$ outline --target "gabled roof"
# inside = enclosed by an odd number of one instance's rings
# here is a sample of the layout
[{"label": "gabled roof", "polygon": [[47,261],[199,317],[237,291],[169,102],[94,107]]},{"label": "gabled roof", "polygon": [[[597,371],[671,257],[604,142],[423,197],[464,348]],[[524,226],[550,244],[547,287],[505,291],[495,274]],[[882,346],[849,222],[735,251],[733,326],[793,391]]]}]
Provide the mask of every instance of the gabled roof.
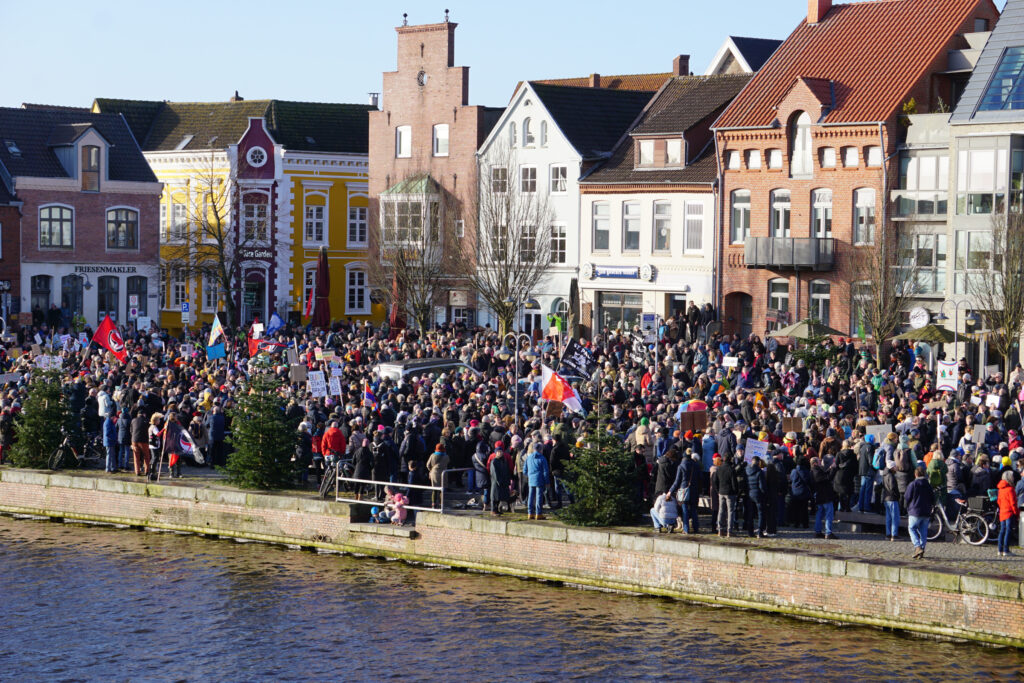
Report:
[{"label": "gabled roof", "polygon": [[749,37],[729,36],[730,39],[751,71],[758,71],[784,41],[779,40]]},{"label": "gabled roof", "polygon": [[749,74],[719,76],[684,76],[672,78],[650,103],[638,124],[629,132],[634,135],[682,134],[732,100],[751,79]]},{"label": "gabled roof", "polygon": [[[598,87],[603,89],[618,90],[648,91],[653,92],[659,89],[667,80],[673,76],[672,72],[662,73],[615,75],[610,76],[600,75],[600,83]],[[590,76],[536,80],[530,82],[550,85],[572,87],[589,87]]]},{"label": "gabled roof", "polygon": [[809,24],[804,20],[765,63],[750,83],[726,110],[715,124],[717,128],[771,126],[776,118],[775,107],[799,77],[835,81],[836,107],[824,118],[826,123],[848,123],[886,120],[896,111],[913,86],[938,57],[945,58],[945,46],[979,4],[979,0],[878,0],[833,6],[818,24]]},{"label": "gabled roof", "polygon": [[368,149],[368,112],[376,109],[371,105],[301,102],[278,100],[246,100],[206,103],[154,102],[98,98],[94,106],[101,111],[114,111],[124,114],[145,151],[157,151],[222,149],[238,142],[247,128],[249,117],[264,117],[271,136],[288,150],[366,154]]},{"label": "gabled roof", "polygon": [[532,88],[562,133],[584,159],[600,158],[610,153],[615,144],[633,123],[654,93],[645,91],[612,90],[598,88],[554,86],[536,82],[529,82]]},{"label": "gabled roof", "polygon": [[660,183],[683,184],[705,184],[714,182],[717,173],[714,147],[710,144],[703,150],[696,150],[696,156],[684,168],[672,168],[636,170],[634,166],[636,138],[646,135],[680,135],[697,128],[707,129],[715,117],[751,79],[749,73],[723,76],[690,76],[676,77],[669,81],[649,104],[628,136],[621,140],[609,159],[580,181],[585,184],[643,184]]},{"label": "gabled roof", "polygon": [[5,143],[0,143],[0,161],[12,176],[64,178],[69,177],[54,151],[55,145],[68,144],[67,139],[74,134],[74,139],[89,128],[94,128],[109,144],[109,162],[108,175],[111,180],[146,182],[156,182],[156,179],[125,122],[120,115],[90,113],[73,110],[44,109],[0,108],[0,141],[12,140],[21,153],[13,156]]},{"label": "gabled roof", "polygon": [[1018,121],[1024,120],[1024,111],[1018,109],[978,110],[991,83],[1005,51],[1009,49],[1024,47],[1024,0],[1008,0],[998,22],[994,28],[983,49],[968,83],[955,110],[950,119],[951,123]]}]

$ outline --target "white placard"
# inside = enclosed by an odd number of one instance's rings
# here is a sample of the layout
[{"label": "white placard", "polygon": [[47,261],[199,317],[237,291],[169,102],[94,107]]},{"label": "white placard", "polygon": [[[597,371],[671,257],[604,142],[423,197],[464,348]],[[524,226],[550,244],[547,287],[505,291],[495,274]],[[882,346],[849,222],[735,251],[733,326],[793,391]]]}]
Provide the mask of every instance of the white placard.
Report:
[{"label": "white placard", "polygon": [[739,358],[736,356],[723,356],[722,366],[728,368],[738,367],[739,363]]},{"label": "white placard", "polygon": [[767,459],[769,442],[747,438],[745,442],[744,455],[745,462],[751,462],[754,457],[759,457],[763,460]]},{"label": "white placard", "polygon": [[151,321],[150,317],[146,316],[138,316],[136,325],[138,330],[145,332],[149,330],[151,325]]},{"label": "white placard", "polygon": [[892,425],[888,423],[876,425],[867,425],[865,429],[866,435],[874,435],[875,437],[876,443],[881,443],[887,436],[887,435],[893,431]]},{"label": "white placard", "polygon": [[258,339],[261,335],[264,329],[264,325],[261,323],[253,323],[251,331],[253,339]]},{"label": "white placard", "polygon": [[331,376],[334,377],[339,377],[339,378],[343,376],[343,366],[333,365],[331,367]]},{"label": "white placard", "polygon": [[43,344],[41,336],[37,333],[34,336],[34,340],[36,344],[41,345]]},{"label": "white placard", "polygon": [[334,396],[341,396],[342,392],[340,379],[336,376],[331,376],[328,381],[329,381],[329,393]]},{"label": "white placard", "polygon": [[980,396],[975,395],[970,397],[970,403],[974,405],[980,405],[982,404],[982,400]]},{"label": "white placard", "polygon": [[327,396],[327,385],[323,371],[309,371],[307,377],[307,385],[312,396],[318,398]]},{"label": "white placard", "polygon": [[989,407],[996,409],[999,408],[1000,396],[996,394],[988,394],[985,400],[985,404]]}]

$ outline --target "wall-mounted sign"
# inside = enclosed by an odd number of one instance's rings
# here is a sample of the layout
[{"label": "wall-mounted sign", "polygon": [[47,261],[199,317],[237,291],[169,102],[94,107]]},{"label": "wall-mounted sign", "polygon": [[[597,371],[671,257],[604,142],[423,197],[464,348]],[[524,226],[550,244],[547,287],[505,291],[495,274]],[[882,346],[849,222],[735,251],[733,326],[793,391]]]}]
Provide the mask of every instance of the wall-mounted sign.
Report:
[{"label": "wall-mounted sign", "polygon": [[639,271],[639,267],[617,266],[594,266],[594,276],[598,278],[639,279],[640,275]]},{"label": "wall-mounted sign", "polygon": [[138,272],[137,267],[133,265],[116,266],[112,265],[74,265],[74,273],[92,273],[129,274]]},{"label": "wall-mounted sign", "polygon": [[252,260],[273,260],[274,256],[273,252],[270,248],[264,247],[241,247],[238,252],[243,259]]}]

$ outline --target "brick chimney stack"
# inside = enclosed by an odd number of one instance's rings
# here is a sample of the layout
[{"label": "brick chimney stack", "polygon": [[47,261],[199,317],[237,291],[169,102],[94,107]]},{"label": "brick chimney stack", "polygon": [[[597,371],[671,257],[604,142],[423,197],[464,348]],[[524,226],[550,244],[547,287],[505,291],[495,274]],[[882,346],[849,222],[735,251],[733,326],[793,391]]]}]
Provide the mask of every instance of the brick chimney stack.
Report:
[{"label": "brick chimney stack", "polygon": [[238,90],[236,90],[233,95],[230,99],[231,102],[239,102],[244,100],[244,98],[240,96]]},{"label": "brick chimney stack", "polygon": [[690,75],[689,66],[690,55],[678,55],[673,61],[673,76],[686,76]]},{"label": "brick chimney stack", "polygon": [[601,88],[601,78],[600,74],[592,73],[589,77],[589,87],[594,88]]},{"label": "brick chimney stack", "polygon": [[822,21],[831,8],[832,4],[832,0],[808,0],[808,7],[807,24],[816,24]]}]

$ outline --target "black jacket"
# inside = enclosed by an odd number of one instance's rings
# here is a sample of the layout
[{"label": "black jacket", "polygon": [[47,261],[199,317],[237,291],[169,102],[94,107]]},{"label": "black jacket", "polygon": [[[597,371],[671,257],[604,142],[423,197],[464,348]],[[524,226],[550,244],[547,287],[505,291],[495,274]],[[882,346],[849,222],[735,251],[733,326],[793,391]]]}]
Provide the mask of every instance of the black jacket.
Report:
[{"label": "black jacket", "polygon": [[726,496],[736,495],[737,489],[735,482],[735,473],[732,465],[726,461],[723,460],[722,464],[716,469],[714,476],[717,490],[720,495],[728,495]]}]

